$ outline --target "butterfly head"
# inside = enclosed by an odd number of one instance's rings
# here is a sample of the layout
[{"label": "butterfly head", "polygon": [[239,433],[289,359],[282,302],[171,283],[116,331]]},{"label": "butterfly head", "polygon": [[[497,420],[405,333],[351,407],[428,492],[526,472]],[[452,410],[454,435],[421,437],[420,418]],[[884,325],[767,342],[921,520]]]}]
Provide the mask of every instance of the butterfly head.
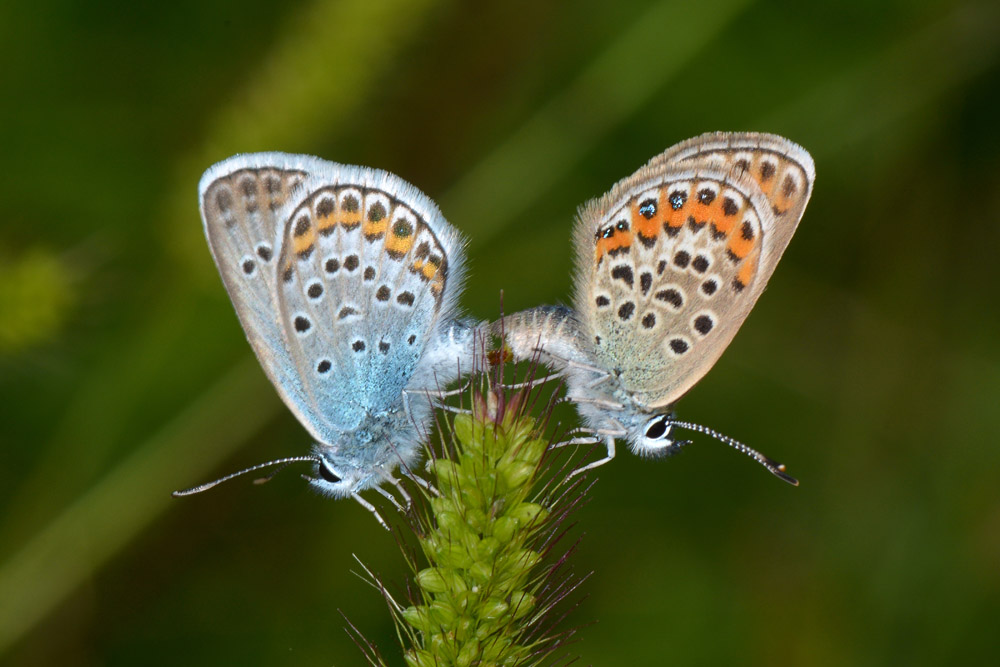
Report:
[{"label": "butterfly head", "polygon": [[688,441],[684,440],[677,440],[673,438],[674,420],[674,413],[652,414],[646,412],[635,411],[628,414],[623,414],[617,419],[624,426],[627,433],[626,437],[635,453],[645,457],[669,456],[678,452]]},{"label": "butterfly head", "polygon": [[368,486],[368,482],[374,477],[373,473],[358,466],[356,462],[340,454],[334,449],[324,447],[316,449],[316,466],[313,476],[304,476],[314,489],[325,496],[336,498],[348,497]]}]

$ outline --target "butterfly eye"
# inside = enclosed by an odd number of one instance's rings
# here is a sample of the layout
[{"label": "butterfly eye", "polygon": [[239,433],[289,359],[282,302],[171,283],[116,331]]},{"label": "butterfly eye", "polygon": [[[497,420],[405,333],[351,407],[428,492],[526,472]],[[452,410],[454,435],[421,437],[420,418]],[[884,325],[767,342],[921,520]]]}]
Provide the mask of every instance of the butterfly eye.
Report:
[{"label": "butterfly eye", "polygon": [[343,480],[338,476],[329,468],[325,462],[320,462],[319,467],[319,474],[321,478],[330,483],[338,483]]},{"label": "butterfly eye", "polygon": [[667,434],[669,429],[667,428],[668,415],[663,415],[656,418],[647,425],[645,436],[647,439],[656,440],[663,438]]}]

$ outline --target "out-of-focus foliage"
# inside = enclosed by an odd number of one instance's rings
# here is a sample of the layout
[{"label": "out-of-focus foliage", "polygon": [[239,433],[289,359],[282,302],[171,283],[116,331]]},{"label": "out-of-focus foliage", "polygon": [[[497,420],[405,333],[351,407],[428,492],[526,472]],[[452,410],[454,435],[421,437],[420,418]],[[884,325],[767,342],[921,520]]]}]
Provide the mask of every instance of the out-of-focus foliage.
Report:
[{"label": "out-of-focus foliage", "polygon": [[344,1],[119,3],[8,2],[0,6],[0,308],[0,659],[7,664],[359,664],[338,609],[381,648],[394,645],[393,626],[380,597],[351,573],[354,553],[387,581],[405,569],[391,538],[359,506],[315,497],[290,473],[261,488],[237,482],[180,502],[168,492],[263,459],[303,453],[309,440],[258,369],[204,246],[194,189],[202,169],[236,151],[287,150],[389,169],[426,191],[470,240],[470,272],[463,305],[478,318],[507,311],[569,298],[573,210],[674,142],[710,130],[755,130],[781,133],[811,150],[817,162],[816,194],[760,305],[717,366],[680,405],[681,415],[738,437],[788,465],[803,486],[790,489],[722,446],[701,440],[670,461],[643,461],[625,451],[601,471],[589,505],[577,516],[586,528],[576,567],[594,571],[578,621],[599,620],[579,634],[582,664],[978,664],[995,659],[1000,608],[1000,411],[1000,323],[995,256],[1000,244],[1000,9],[991,1],[768,3],[745,0],[529,2]]}]

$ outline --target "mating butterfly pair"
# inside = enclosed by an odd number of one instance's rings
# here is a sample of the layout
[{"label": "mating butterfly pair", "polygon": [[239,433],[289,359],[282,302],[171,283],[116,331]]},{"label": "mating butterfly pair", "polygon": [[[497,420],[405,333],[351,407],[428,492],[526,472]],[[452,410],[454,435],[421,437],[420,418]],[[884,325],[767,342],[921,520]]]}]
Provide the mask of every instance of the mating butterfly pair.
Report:
[{"label": "mating butterfly pair", "polygon": [[[373,487],[391,499],[381,483],[396,483],[395,469],[411,470],[441,388],[472,368],[476,324],[457,314],[465,261],[462,238],[425,194],[388,172],[281,153],[237,155],[210,168],[199,183],[201,210],[210,248],[250,343],[280,395],[316,441],[312,455],[272,461],[235,474],[306,460],[316,465],[311,484],[327,495],[354,498],[375,512],[358,492]],[[582,208],[575,227],[576,273],[574,307],[541,307],[518,313],[488,327],[503,337],[517,359],[538,358],[565,376],[568,396],[576,405],[590,433],[572,442],[605,442],[608,456],[580,470],[602,464],[614,456],[616,438],[625,438],[640,455],[676,449],[672,428],[683,427],[705,432],[745,451],[789,482],[782,468],[751,449],[701,426],[674,420],[671,407],[718,359],[757,300],[796,228],[813,188],[814,166],[806,150],[773,134],[707,134],[674,146]],[[235,475],[178,494],[199,492]]]}]

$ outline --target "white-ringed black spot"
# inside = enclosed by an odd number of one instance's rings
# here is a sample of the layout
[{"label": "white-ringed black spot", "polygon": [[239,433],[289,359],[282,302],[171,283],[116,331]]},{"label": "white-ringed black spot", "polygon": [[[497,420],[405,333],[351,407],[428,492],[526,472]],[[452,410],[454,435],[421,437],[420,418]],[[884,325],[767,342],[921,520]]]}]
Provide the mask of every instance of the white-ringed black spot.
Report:
[{"label": "white-ringed black spot", "polygon": [[672,288],[661,290],[654,295],[656,299],[668,304],[676,310],[682,308],[684,304],[684,299],[682,294],[678,289]]},{"label": "white-ringed black spot", "polygon": [[273,255],[271,247],[268,244],[262,243],[256,247],[256,253],[264,262],[270,261]]},{"label": "white-ringed black spot", "polygon": [[311,226],[309,216],[303,213],[296,221],[294,231],[293,233],[295,237],[300,237],[306,234],[309,230]]},{"label": "white-ringed black spot", "polygon": [[344,306],[338,313],[338,319],[342,320],[352,315],[357,314],[357,310],[350,306]]},{"label": "white-ringed black spot", "polygon": [[691,256],[687,251],[683,250],[679,250],[673,257],[673,264],[679,268],[683,269],[687,267],[691,260]]},{"label": "white-ringed black spot", "polygon": [[327,218],[334,212],[335,206],[334,200],[330,197],[324,197],[316,204],[316,214],[320,217]]},{"label": "white-ringed black spot", "polygon": [[692,262],[692,266],[698,273],[703,273],[709,269],[710,263],[709,259],[703,255],[697,255]]},{"label": "white-ringed black spot", "polygon": [[667,266],[667,262],[664,260],[659,260],[657,267],[657,275],[659,276],[663,274]]},{"label": "white-ringed black spot", "polygon": [[323,293],[323,286],[318,282],[314,282],[309,285],[307,289],[307,293],[308,297],[315,300],[320,298]]},{"label": "white-ringed black spot", "polygon": [[693,328],[701,335],[706,335],[714,328],[714,321],[712,317],[706,314],[703,314],[696,317],[693,322]]},{"label": "white-ringed black spot", "polygon": [[416,340],[416,335],[411,334],[408,338],[407,341],[409,345],[413,345]]},{"label": "white-ringed black spot", "polygon": [[798,186],[791,174],[787,174],[782,184],[782,194],[786,199],[796,192]]},{"label": "white-ringed black spot", "polygon": [[317,373],[324,374],[330,371],[332,364],[329,360],[323,358],[317,365]]},{"label": "white-ringed black spot", "polygon": [[380,341],[378,345],[378,350],[383,354],[387,354],[390,348],[390,344],[384,341]]},{"label": "white-ringed black spot", "polygon": [[761,163],[760,170],[761,181],[765,182],[771,179],[774,175],[776,171],[776,166],[774,163],[765,161]]},{"label": "white-ringed black spot", "polygon": [[245,274],[249,276],[254,272],[256,266],[254,261],[249,258],[245,258],[242,263],[242,269]]},{"label": "white-ringed black spot", "polygon": [[366,281],[370,281],[374,280],[376,274],[376,270],[373,266],[369,266],[365,268],[363,275],[363,279]]},{"label": "white-ringed black spot", "polygon": [[360,204],[357,196],[353,194],[347,194],[342,201],[342,207],[345,212],[352,213],[357,212]]},{"label": "white-ringed black spot", "polygon": [[413,234],[413,226],[408,220],[400,218],[393,224],[392,233],[396,236],[402,238],[407,238]]},{"label": "white-ringed black spot", "polygon": [[627,221],[623,219],[618,221],[615,225],[615,230],[624,232],[629,230],[629,225]]},{"label": "white-ringed black spot", "polygon": [[612,237],[615,233],[614,226],[610,226],[596,232],[598,237],[607,239]]},{"label": "white-ringed black spot", "polygon": [[698,198],[699,202],[705,205],[709,205],[715,200],[716,196],[715,191],[709,188],[702,188],[698,193]]},{"label": "white-ringed black spot", "polygon": [[358,268],[359,264],[359,259],[357,255],[350,255],[345,258],[343,265],[344,269],[350,272],[352,272]]},{"label": "white-ringed black spot", "polygon": [[634,284],[634,275],[631,267],[624,265],[619,265],[612,268],[611,273],[612,278],[615,279],[620,280],[625,283],[631,288]]},{"label": "white-ringed black spot", "polygon": [[677,355],[681,355],[687,352],[689,348],[689,344],[684,340],[680,338],[674,338],[669,341],[669,346],[672,351]]},{"label": "white-ringed black spot", "polygon": [[678,210],[683,207],[687,199],[687,192],[676,190],[669,195],[668,200],[673,210]]},{"label": "white-ringed black spot", "polygon": [[384,205],[380,201],[376,201],[369,209],[368,214],[368,220],[371,222],[378,222],[385,218],[387,212]]},{"label": "white-ringed black spot", "polygon": [[288,283],[292,281],[294,275],[294,271],[292,267],[288,265],[283,272],[282,278],[285,283]]},{"label": "white-ringed black spot", "polygon": [[647,272],[643,272],[640,276],[640,285],[643,296],[644,295],[648,294],[652,284],[653,277],[651,273]]},{"label": "white-ringed black spot", "polygon": [[397,295],[396,300],[400,305],[407,306],[412,306],[415,300],[415,297],[413,293],[408,291],[403,291]]},{"label": "white-ringed black spot", "polygon": [[385,285],[381,285],[376,292],[376,299],[383,302],[387,301],[390,297],[390,288]]},{"label": "white-ringed black spot", "polygon": [[364,351],[366,347],[365,343],[360,339],[353,342],[351,347],[353,351],[359,353]]},{"label": "white-ringed black spot", "polygon": [[634,313],[635,309],[635,304],[631,301],[627,301],[621,305],[617,311],[619,319],[623,321],[627,321],[631,318]]},{"label": "white-ringed black spot", "polygon": [[647,219],[651,219],[655,216],[657,209],[657,204],[655,199],[650,198],[641,202],[638,209],[640,214]]},{"label": "white-ringed black spot", "polygon": [[603,295],[596,296],[595,302],[597,307],[600,308],[606,307],[610,304],[610,300],[607,296]]},{"label": "white-ringed black spot", "polygon": [[647,329],[653,328],[656,324],[656,318],[655,314],[650,312],[644,315],[641,321],[643,327]]},{"label": "white-ringed black spot", "polygon": [[330,274],[334,274],[338,271],[340,267],[340,261],[336,258],[330,258],[326,260],[324,267],[326,272]]},{"label": "white-ringed black spot", "polygon": [[754,239],[754,233],[753,226],[749,220],[747,220],[742,223],[741,230],[741,234],[744,240],[748,241]]},{"label": "white-ringed black spot", "polygon": [[725,196],[723,202],[723,212],[725,216],[734,216],[738,212],[739,208],[736,202],[731,197]]},{"label": "white-ringed black spot", "polygon": [[297,333],[304,333],[308,331],[311,327],[311,322],[307,317],[299,315],[294,318],[294,327]]},{"label": "white-ringed black spot", "polygon": [[710,279],[703,282],[700,288],[703,293],[708,296],[712,296],[716,292],[718,288],[718,283],[714,279]]}]

